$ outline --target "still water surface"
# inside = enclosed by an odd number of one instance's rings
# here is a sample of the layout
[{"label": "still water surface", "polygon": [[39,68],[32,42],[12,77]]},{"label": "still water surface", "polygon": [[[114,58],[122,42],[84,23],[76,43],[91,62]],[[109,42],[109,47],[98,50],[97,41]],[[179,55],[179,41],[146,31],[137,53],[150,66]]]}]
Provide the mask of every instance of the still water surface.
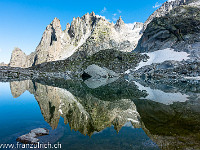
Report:
[{"label": "still water surface", "polygon": [[199,149],[200,131],[200,90],[198,84],[182,83],[171,84],[140,81],[134,81],[122,79],[117,79],[111,83],[98,86],[95,82],[95,87],[88,81],[83,82],[68,80],[31,80],[4,82],[0,82],[0,143],[17,143],[16,138],[27,133],[36,128],[46,128],[50,130],[50,134],[46,136],[40,137],[40,142],[45,143],[49,142],[53,144],[58,142],[62,144],[62,149],[70,149],[68,150],[78,149],[82,150],[95,149],[101,150],[110,149],[145,149],[149,150],[164,149]]}]

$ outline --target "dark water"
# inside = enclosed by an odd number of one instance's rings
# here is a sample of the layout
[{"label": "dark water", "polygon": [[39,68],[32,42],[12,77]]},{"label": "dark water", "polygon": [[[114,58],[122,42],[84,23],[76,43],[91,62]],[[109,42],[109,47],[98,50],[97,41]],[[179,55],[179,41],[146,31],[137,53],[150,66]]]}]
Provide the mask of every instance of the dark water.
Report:
[{"label": "dark water", "polygon": [[46,128],[50,130],[50,135],[40,137],[40,142],[53,144],[58,142],[62,144],[62,149],[67,149],[71,150],[75,149],[86,150],[90,149],[94,150],[131,149],[136,150],[144,149],[148,150],[165,149],[200,149],[200,91],[199,84],[182,82],[172,83],[136,81],[121,79],[116,79],[107,83],[103,81],[91,81],[89,80],[84,82],[68,80],[35,80],[15,81],[0,83],[0,144],[7,143],[17,144],[16,138],[27,133],[36,128]]}]

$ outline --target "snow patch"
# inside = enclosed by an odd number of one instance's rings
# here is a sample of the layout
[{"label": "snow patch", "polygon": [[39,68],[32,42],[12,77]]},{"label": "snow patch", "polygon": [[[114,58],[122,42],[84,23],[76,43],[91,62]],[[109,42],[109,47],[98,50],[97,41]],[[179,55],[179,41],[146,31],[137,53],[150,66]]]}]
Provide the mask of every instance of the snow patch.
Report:
[{"label": "snow patch", "polygon": [[176,0],[168,0],[168,2],[171,2]]},{"label": "snow patch", "polygon": [[60,101],[59,110],[57,110],[61,113],[59,114],[63,114],[62,110],[62,106],[66,105],[63,103],[62,99],[60,99]]},{"label": "snow patch", "polygon": [[123,73],[127,74],[131,73],[131,69],[129,69]]},{"label": "snow patch", "polygon": [[126,110],[129,112],[127,113],[134,114],[138,114],[138,112],[134,110],[130,109]]},{"label": "snow patch", "polygon": [[63,113],[61,109],[57,110],[61,113],[59,114],[63,114]]},{"label": "snow patch", "polygon": [[131,23],[125,24],[126,25],[122,28],[121,29],[120,33],[117,33],[117,35],[112,35],[115,37],[114,39],[116,39],[117,36],[118,37],[117,40],[118,38],[120,42],[121,40],[121,42],[126,40],[131,41],[129,42],[133,44],[132,46],[133,50],[136,46],[138,42],[142,35],[140,34],[142,29],[142,27],[138,27],[134,28],[135,24],[136,26],[136,21],[135,23]]},{"label": "snow patch", "polygon": [[136,22],[132,23],[127,23],[126,25],[131,31],[133,29],[136,23]]},{"label": "snow patch", "polygon": [[136,120],[131,119],[133,118],[127,118],[127,120],[132,122],[135,123],[140,123]]},{"label": "snow patch", "polygon": [[180,61],[189,59],[189,54],[185,52],[177,52],[173,50],[175,49],[168,48],[166,49],[160,50],[152,52],[147,53],[143,53],[141,54],[145,54],[149,56],[150,57],[147,62],[145,62],[141,61],[137,67],[136,66],[135,71],[143,67],[144,66],[150,65],[154,63],[161,63],[165,61],[173,60],[176,61]]},{"label": "snow patch", "polygon": [[196,76],[198,77],[185,77],[185,79],[194,80],[200,80],[200,76]]},{"label": "snow patch", "polygon": [[61,35],[61,40],[62,40],[65,34],[64,31]]},{"label": "snow patch", "polygon": [[175,93],[167,93],[160,90],[154,89],[149,88],[151,87],[145,87],[138,83],[139,82],[133,81],[133,82],[138,86],[139,90],[143,91],[143,90],[147,92],[148,96],[147,96],[144,98],[141,99],[146,99],[161,103],[166,104],[164,105],[169,105],[174,103],[175,102],[183,102],[187,101],[189,96],[185,94],[179,93],[181,92]]},{"label": "snow patch", "polygon": [[200,7],[200,1],[197,1],[193,2],[187,5],[195,7]]}]

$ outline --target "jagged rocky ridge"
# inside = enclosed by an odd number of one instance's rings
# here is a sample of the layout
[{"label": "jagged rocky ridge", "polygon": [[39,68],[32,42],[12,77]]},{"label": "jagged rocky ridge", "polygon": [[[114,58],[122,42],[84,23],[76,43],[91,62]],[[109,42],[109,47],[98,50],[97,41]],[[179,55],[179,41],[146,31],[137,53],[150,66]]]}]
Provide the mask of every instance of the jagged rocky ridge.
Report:
[{"label": "jagged rocky ridge", "polygon": [[[39,54],[36,56],[33,65],[30,69],[38,75],[49,73],[54,74],[58,72],[64,76],[70,74],[74,76],[80,77],[88,66],[94,64],[112,70],[117,73],[123,73],[128,70],[131,69],[134,76],[141,76],[143,75],[158,78],[183,78],[188,76],[192,76],[196,77],[200,76],[197,65],[199,64],[200,51],[199,47],[200,39],[199,40],[200,34],[199,32],[200,24],[199,8],[200,4],[199,0],[178,1],[174,0],[163,4],[148,20],[152,20],[148,25],[139,41],[136,49],[132,53],[126,52],[126,53],[119,51],[119,44],[113,49],[104,49],[107,47],[102,47],[101,44],[105,42],[106,37],[100,35],[106,35],[103,31],[115,31],[110,35],[115,35],[114,32],[123,34],[125,33],[124,29],[127,27],[120,17],[115,25],[112,24],[113,28],[108,30],[107,29],[109,22],[102,18],[100,18],[93,13],[87,14],[81,18],[73,19],[71,26],[68,24],[68,33],[62,35],[69,35],[70,39],[77,38],[81,38],[82,34],[76,34],[79,32],[79,28],[75,28],[74,23],[78,21],[78,25],[89,16],[89,20],[93,19],[92,33],[86,40],[71,56],[64,60],[54,61],[49,62],[45,60],[45,62],[41,64],[37,62]],[[163,61],[156,64],[152,64],[149,66],[143,66],[138,70],[134,70],[141,62],[145,62],[151,59],[157,60],[159,56],[154,56],[157,58],[151,58],[146,55],[138,54],[145,52],[155,52],[159,50],[167,51],[167,47],[175,50],[176,54],[172,60]],[[59,19],[55,19],[47,28],[48,29],[44,34],[44,39],[49,34],[54,34],[54,31],[51,31],[52,27],[56,29],[54,37],[53,35],[48,41],[54,41],[47,44],[53,46],[53,43],[58,43],[57,33],[61,33],[56,30],[61,30],[59,23],[55,23]],[[183,53],[177,53],[181,51],[188,55],[180,60],[175,60],[178,55]],[[20,53],[20,60],[24,59],[24,53],[18,49],[16,53]],[[45,41],[42,39],[38,48],[45,46]],[[143,24],[136,23],[135,28],[139,29]],[[100,41],[100,47],[103,49],[99,51],[98,46]],[[46,56],[42,50],[41,56]],[[24,66],[24,63],[19,63]],[[57,55],[60,52],[56,52]],[[192,70],[189,68],[195,68]],[[133,53],[138,52],[140,53]]]},{"label": "jagged rocky ridge", "polygon": [[75,52],[79,51],[83,51],[87,53],[87,55],[91,55],[101,50],[109,49],[114,48],[121,51],[132,51],[136,46],[138,41],[141,36],[140,31],[144,25],[141,23],[137,23],[133,26],[126,25],[120,17],[116,24],[111,23],[105,19],[96,15],[92,12],[91,14],[88,13],[81,17],[73,18],[71,25],[67,23],[66,30],[62,31],[59,18],[54,19],[51,24],[49,24],[44,32],[41,40],[35,51],[29,55],[27,55],[18,48],[15,48],[12,54],[10,62],[10,67],[21,67],[25,68],[29,67],[46,62],[66,59],[70,56]]},{"label": "jagged rocky ridge", "polygon": [[[141,53],[151,54],[152,57],[149,59],[153,62],[159,59],[163,60],[158,63],[150,64],[142,67],[137,70],[133,70],[132,74],[137,77],[142,77],[141,76],[160,79],[161,78],[172,78],[181,79],[185,78],[190,77],[198,78],[200,75],[198,65],[199,67],[200,53],[200,14],[199,16],[200,8],[200,0],[194,1],[186,1],[183,5],[177,6],[168,13],[162,16],[153,19],[148,25],[137,45],[135,51]],[[165,51],[171,52],[162,57],[161,54],[166,52]],[[177,53],[176,57],[170,54],[170,53]],[[158,55],[153,55],[157,53],[155,52],[159,52]],[[188,57],[184,57],[185,54]],[[169,59],[165,59],[165,57]]]},{"label": "jagged rocky ridge", "polygon": [[106,49],[108,50],[102,50],[90,56],[87,56],[87,52],[83,51],[74,53],[73,55],[65,60],[43,63],[36,66],[34,66],[30,69],[34,70],[50,72],[63,72],[70,71],[72,75],[77,76],[78,76],[82,75],[84,71],[88,66],[93,64],[97,65],[101,67],[105,67],[117,73],[122,73],[127,70],[136,66],[141,60],[146,59],[147,56],[139,54],[140,53],[132,53],[130,52],[126,53],[116,50],[110,49]]},{"label": "jagged rocky ridge", "polygon": [[[173,9],[179,6],[184,5],[192,5],[196,6],[197,5],[196,1],[199,1],[197,0],[168,0],[164,3],[163,3],[161,7],[159,8],[151,15],[149,17],[145,22],[143,28],[143,32],[147,27],[147,26],[154,18],[158,18],[164,16],[168,13]],[[194,3],[195,2],[195,5]]]},{"label": "jagged rocky ridge", "polygon": [[[41,83],[29,80],[23,81],[14,81],[10,83],[12,95],[16,97],[20,96],[23,92],[27,90],[34,95],[40,106],[41,112],[46,122],[48,122],[53,129],[57,128],[60,117],[63,117],[65,124],[69,124],[71,128],[82,133],[82,134],[91,136],[95,132],[99,132],[104,129],[113,125],[118,132],[125,123],[130,121],[134,127],[139,127],[143,126],[140,121],[140,117],[133,102],[129,99],[129,97],[125,91],[123,91],[124,87],[119,89],[120,84],[116,83],[112,86],[116,88],[114,89],[109,88],[104,89],[92,90],[88,88],[79,82],[69,81],[65,81],[61,80],[62,84],[56,81],[51,80],[47,81],[47,80],[40,81]],[[132,85],[132,88],[129,88],[130,93],[137,93],[143,95],[141,91],[137,91],[136,89],[131,89],[136,86]],[[117,90],[122,90],[122,95],[119,97],[117,94]],[[106,92],[102,95],[98,95],[99,91]],[[62,86],[64,88],[57,87],[55,86]],[[112,97],[113,93],[116,96]],[[109,99],[113,97],[113,100]],[[50,85],[45,85],[47,83]],[[136,96],[138,94],[133,94]],[[54,86],[51,86],[52,83]]]},{"label": "jagged rocky ridge", "polygon": [[172,48],[178,51],[184,51],[190,54],[194,57],[200,58],[199,57],[199,50],[200,44],[199,46],[200,40],[200,16],[199,14],[200,8],[186,5],[181,6],[177,7],[164,16],[153,19],[153,21],[149,24],[148,25],[141,38],[136,49],[136,51],[143,52],[150,52],[158,50],[160,50],[168,48]]}]

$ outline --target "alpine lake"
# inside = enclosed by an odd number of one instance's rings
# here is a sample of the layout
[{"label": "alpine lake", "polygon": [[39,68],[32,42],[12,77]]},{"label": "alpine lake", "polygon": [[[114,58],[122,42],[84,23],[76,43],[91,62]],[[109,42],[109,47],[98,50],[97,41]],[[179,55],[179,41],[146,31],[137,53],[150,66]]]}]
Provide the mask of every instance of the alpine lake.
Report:
[{"label": "alpine lake", "polygon": [[135,150],[184,149],[200,149],[200,88],[198,82],[194,81],[183,82],[179,81],[175,83],[163,81],[143,80],[139,79],[135,80],[127,76],[106,81],[100,80],[92,81],[88,79],[84,81],[66,80],[61,79],[47,80],[12,80],[5,82],[0,82],[0,144],[17,144],[16,139],[20,136],[28,133],[32,130],[38,128],[45,128],[49,130],[49,135],[42,136],[38,137],[41,143],[49,143],[53,144],[58,142],[62,145],[61,149],[72,150],[128,150]]}]

